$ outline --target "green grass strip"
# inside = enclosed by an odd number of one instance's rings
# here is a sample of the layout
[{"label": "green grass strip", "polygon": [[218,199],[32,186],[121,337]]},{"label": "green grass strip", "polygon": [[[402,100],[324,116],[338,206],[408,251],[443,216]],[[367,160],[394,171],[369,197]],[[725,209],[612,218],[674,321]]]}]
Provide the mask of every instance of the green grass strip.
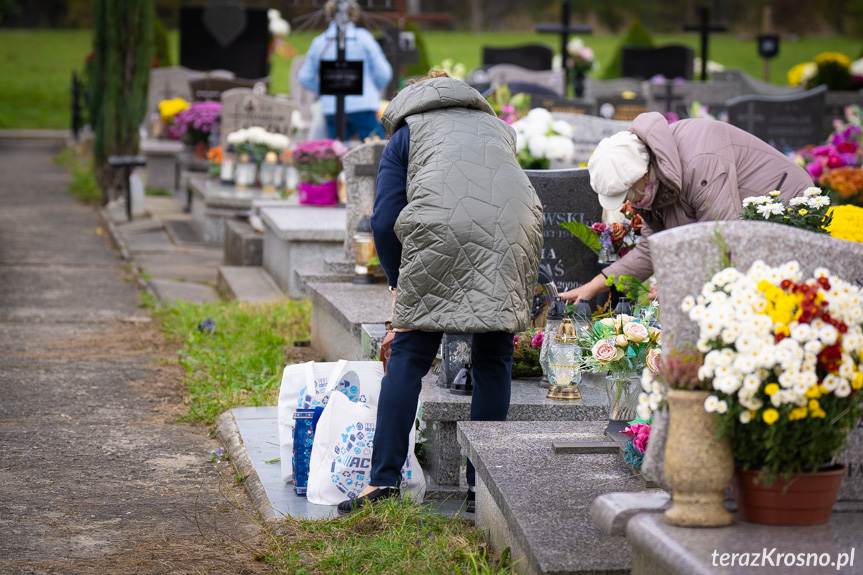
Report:
[{"label": "green grass strip", "polygon": [[[276,405],[282,373],[288,357],[287,351],[294,341],[309,339],[311,307],[309,300],[285,300],[280,302],[253,304],[233,301],[197,304],[181,301],[169,306],[156,307],[152,314],[159,319],[161,331],[171,340],[181,345],[179,361],[186,371],[184,382],[189,394],[185,399],[189,409],[186,419],[211,425],[222,412],[236,406]],[[213,318],[216,328],[214,332],[198,331],[198,325],[207,318]]]},{"label": "green grass strip", "polygon": [[502,558],[490,557],[483,533],[476,530],[472,521],[440,515],[429,510],[428,506],[407,500],[381,502],[348,515],[331,520],[287,519],[280,521],[276,535],[265,558],[278,573],[307,575],[336,573],[343,574],[415,574],[419,573],[440,574],[508,574],[513,572],[505,550]]}]

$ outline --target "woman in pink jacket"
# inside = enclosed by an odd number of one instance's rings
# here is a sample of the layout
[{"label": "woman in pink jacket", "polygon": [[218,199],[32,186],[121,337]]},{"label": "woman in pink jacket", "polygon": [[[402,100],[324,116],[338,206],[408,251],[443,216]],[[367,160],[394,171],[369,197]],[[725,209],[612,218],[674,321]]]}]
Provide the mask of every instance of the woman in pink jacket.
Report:
[{"label": "woman in pink jacket", "polygon": [[[786,201],[814,185],[806,171],[760,139],[730,124],[708,119],[688,119],[671,124],[658,112],[649,112],[638,116],[627,131],[618,133],[601,141],[588,161],[591,186],[605,210],[615,211],[628,200],[643,218],[642,236],[690,223],[736,219],[742,213],[742,201],[747,197],[764,195],[774,190],[780,190],[780,198]],[[605,277],[627,275],[643,281],[652,276],[653,270],[648,241],[640,241],[636,247],[586,284],[563,293],[563,300],[590,299],[608,290]]]}]

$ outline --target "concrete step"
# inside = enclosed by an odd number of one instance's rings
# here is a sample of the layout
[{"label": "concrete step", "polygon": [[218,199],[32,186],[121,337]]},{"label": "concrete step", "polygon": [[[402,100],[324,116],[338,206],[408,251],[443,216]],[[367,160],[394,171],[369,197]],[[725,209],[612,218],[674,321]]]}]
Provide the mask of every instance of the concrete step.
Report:
[{"label": "concrete step", "polygon": [[218,277],[217,284],[219,289],[226,294],[228,298],[242,301],[255,302],[273,301],[285,298],[286,296],[269,275],[262,267],[246,266],[221,266],[218,270]]}]

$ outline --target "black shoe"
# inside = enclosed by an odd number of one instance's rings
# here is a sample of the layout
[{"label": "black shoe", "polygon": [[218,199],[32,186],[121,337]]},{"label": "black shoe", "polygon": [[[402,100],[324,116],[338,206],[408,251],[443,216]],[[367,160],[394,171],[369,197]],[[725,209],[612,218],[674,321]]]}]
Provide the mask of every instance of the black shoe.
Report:
[{"label": "black shoe", "polygon": [[468,489],[467,493],[465,497],[465,512],[470,513],[475,513],[475,491]]},{"label": "black shoe", "polygon": [[338,504],[337,508],[340,515],[350,513],[367,504],[373,503],[379,500],[386,499],[392,497],[398,497],[400,491],[396,488],[384,487],[375,490],[364,496],[346,500]]}]

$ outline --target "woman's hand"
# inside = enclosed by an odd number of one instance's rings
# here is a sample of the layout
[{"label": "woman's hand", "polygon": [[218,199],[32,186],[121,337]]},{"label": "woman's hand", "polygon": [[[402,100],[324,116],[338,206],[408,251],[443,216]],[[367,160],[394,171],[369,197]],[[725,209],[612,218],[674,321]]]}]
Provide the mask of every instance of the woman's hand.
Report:
[{"label": "woman's hand", "polygon": [[590,300],[600,294],[610,290],[606,284],[606,277],[600,273],[588,283],[563,293],[560,296],[562,300],[577,303],[580,299]]}]

